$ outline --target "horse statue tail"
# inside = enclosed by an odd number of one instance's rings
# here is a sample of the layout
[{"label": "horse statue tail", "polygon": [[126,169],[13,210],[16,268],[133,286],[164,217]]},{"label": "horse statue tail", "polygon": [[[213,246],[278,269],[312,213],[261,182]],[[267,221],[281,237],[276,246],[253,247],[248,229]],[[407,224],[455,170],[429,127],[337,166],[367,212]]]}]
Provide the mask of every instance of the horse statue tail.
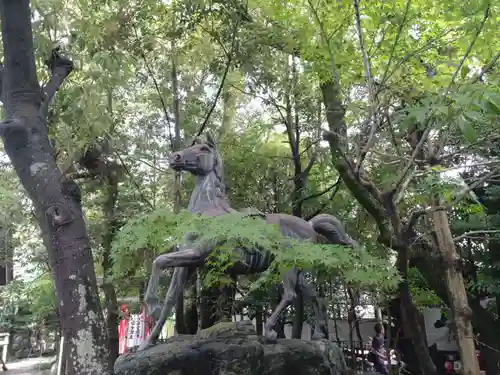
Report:
[{"label": "horse statue tail", "polygon": [[339,219],[332,215],[328,214],[320,214],[309,220],[309,221],[316,233],[325,238],[329,243],[349,246],[354,248],[359,247],[358,242],[352,239],[346,232],[342,223]]}]

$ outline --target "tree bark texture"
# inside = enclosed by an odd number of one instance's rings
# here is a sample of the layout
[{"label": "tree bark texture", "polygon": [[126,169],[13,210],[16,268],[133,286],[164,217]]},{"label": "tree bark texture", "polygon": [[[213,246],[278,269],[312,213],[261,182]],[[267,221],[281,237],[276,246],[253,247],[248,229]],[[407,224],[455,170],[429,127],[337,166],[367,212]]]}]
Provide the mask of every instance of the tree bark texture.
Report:
[{"label": "tree bark texture", "polygon": [[449,303],[456,330],[457,342],[459,348],[462,365],[462,374],[469,375],[474,375],[479,374],[479,366],[476,353],[473,330],[471,322],[472,312],[468,304],[467,294],[461,272],[457,270],[457,254],[448,220],[447,212],[442,210],[437,210],[432,213],[433,222],[437,243],[437,248],[439,252],[439,256],[442,260],[444,264],[444,276],[447,289]]},{"label": "tree bark texture", "polygon": [[46,115],[48,106],[57,89],[73,67],[70,61],[58,58],[53,59],[51,81],[42,89],[37,79],[33,45],[30,4],[29,0],[2,0],[0,4],[0,14],[4,59],[4,67],[2,81],[2,95],[5,117],[0,130],[5,149],[22,184],[32,200],[44,238],[55,283],[57,300],[64,334],[68,344],[70,373],[81,375],[92,374],[113,374],[109,361],[108,337],[99,300],[93,260],[81,206],[80,190],[75,183],[64,179],[56,164],[55,151],[48,137]]}]

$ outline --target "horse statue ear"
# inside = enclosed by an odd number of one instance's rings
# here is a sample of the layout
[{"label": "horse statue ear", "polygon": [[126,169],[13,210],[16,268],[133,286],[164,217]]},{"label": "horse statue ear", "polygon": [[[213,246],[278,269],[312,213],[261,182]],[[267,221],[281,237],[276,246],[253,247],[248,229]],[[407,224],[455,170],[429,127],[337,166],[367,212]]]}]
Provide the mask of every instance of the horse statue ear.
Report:
[{"label": "horse statue ear", "polygon": [[213,137],[210,132],[207,132],[206,134],[207,144],[212,147],[215,148],[217,148],[217,145]]}]

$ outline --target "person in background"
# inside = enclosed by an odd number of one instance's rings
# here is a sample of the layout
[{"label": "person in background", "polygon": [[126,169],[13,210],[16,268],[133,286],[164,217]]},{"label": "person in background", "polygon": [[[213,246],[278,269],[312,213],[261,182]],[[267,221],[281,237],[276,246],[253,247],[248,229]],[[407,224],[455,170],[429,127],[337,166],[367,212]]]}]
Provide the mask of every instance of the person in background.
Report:
[{"label": "person in background", "polygon": [[385,345],[384,328],[381,322],[377,322],[374,327],[376,336],[372,338],[371,351],[374,355],[374,367],[375,371],[383,375],[388,375],[388,366],[387,368],[388,358],[386,352]]}]

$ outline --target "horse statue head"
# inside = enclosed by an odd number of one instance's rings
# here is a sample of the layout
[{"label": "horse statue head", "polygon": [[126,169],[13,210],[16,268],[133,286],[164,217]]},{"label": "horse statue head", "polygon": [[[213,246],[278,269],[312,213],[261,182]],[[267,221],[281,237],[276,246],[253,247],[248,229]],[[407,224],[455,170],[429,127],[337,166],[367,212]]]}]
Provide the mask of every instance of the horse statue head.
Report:
[{"label": "horse statue head", "polygon": [[169,162],[171,168],[177,171],[186,171],[196,176],[203,177],[213,173],[221,183],[223,179],[223,166],[222,159],[215,141],[211,134],[207,132],[205,141],[198,138],[196,138],[191,147],[180,150],[171,154]]}]

